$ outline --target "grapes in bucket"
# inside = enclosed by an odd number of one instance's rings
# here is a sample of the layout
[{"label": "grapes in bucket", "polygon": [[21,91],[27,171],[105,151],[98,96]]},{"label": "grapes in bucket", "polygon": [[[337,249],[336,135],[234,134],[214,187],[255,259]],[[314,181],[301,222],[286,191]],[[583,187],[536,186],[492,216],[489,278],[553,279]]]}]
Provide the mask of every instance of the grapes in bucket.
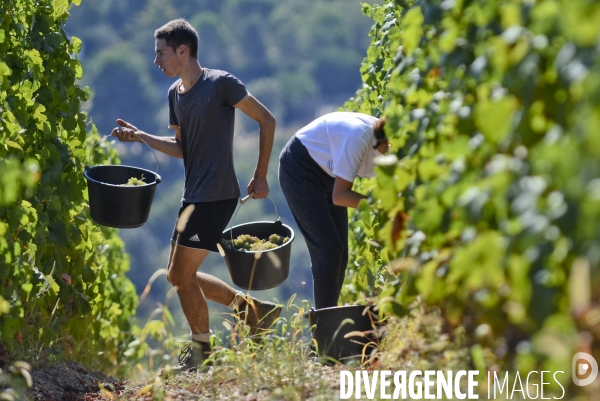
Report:
[{"label": "grapes in bucket", "polygon": [[[88,193],[91,217],[98,224],[111,227],[122,228],[133,228],[141,226],[147,221],[157,185],[162,180],[158,172],[158,159],[152,150],[156,161],[156,172],[136,167],[123,165],[106,165],[86,166],[84,174],[88,184]],[[106,135],[94,144],[92,149],[105,139],[111,135]]]},{"label": "grapes in bucket", "polygon": [[[274,222],[268,221],[258,221],[237,225],[223,232],[222,239],[220,246],[221,255],[225,258],[226,264],[233,282],[239,287],[246,289],[261,290],[273,288],[283,283],[289,274],[289,268],[291,245],[295,235],[291,228],[281,222],[277,213],[277,208],[273,200],[269,197],[274,206],[277,218]],[[240,200],[240,207],[253,195],[251,194]]]}]

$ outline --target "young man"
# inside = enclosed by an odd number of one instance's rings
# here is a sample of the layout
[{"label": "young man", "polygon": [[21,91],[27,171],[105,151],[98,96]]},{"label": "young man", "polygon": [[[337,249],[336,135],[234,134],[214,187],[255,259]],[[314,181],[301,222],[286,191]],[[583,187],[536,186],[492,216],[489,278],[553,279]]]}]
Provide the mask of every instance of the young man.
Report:
[{"label": "young man", "polygon": [[169,126],[175,133],[173,137],[153,136],[120,119],[111,133],[124,142],[143,141],[155,149],[171,156],[183,159],[185,171],[185,185],[179,217],[186,221],[187,216],[180,215],[188,205],[195,205],[192,212],[182,232],[173,231],[168,267],[168,280],[176,287],[183,311],[191,329],[193,343],[183,349],[175,371],[194,370],[210,355],[210,331],[206,298],[236,310],[238,319],[245,319],[253,333],[269,327],[281,312],[281,306],[248,298],[217,278],[197,271],[210,251],[217,252],[217,244],[236,207],[240,191],[233,164],[233,136],[235,107],[259,123],[259,155],[254,175],[247,187],[248,193],[255,192],[254,198],[263,198],[268,195],[267,170],[274,137],[275,119],[268,109],[252,96],[235,76],[223,71],[202,67],[197,59],[198,33],[184,18],[169,22],[155,31],[155,44],[156,56],[154,62],[167,77],[180,77],[168,90],[169,110]]}]

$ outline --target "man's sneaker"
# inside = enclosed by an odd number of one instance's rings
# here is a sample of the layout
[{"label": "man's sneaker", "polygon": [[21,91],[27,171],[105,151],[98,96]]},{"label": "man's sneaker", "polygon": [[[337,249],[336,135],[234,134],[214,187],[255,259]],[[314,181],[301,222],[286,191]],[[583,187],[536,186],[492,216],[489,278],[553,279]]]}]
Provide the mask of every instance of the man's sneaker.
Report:
[{"label": "man's sneaker", "polygon": [[187,372],[195,372],[201,369],[204,365],[204,361],[210,357],[211,351],[211,347],[209,342],[204,342],[193,340],[191,342],[185,345],[182,349],[178,359],[178,364],[172,367],[168,367],[163,369],[159,375],[164,376],[171,374],[177,374]]},{"label": "man's sneaker", "polygon": [[241,305],[239,305],[236,317],[240,321],[245,322],[250,328],[251,335],[253,335],[270,328],[281,313],[282,307],[273,303],[252,298],[247,298],[247,300],[242,301]]}]

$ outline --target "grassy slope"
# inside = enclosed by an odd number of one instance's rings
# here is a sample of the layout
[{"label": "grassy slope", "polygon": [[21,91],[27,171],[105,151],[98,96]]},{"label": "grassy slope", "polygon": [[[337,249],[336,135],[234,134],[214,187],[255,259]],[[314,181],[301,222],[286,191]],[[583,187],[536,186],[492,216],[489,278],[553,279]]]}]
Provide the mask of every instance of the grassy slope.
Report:
[{"label": "grassy slope", "polygon": [[[109,400],[112,395],[122,399],[141,400],[161,400],[232,399],[255,400],[280,399],[291,400],[331,400],[339,398],[340,370],[356,370],[359,366],[325,365],[307,354],[310,340],[310,329],[303,316],[305,309],[291,305],[285,318],[280,318],[273,331],[265,335],[259,344],[247,338],[244,326],[234,326],[225,343],[216,344],[215,360],[217,364],[204,373],[182,375],[166,380],[153,376],[153,372],[143,371],[129,382],[126,389],[109,394],[109,389],[100,399]],[[395,370],[433,369],[448,370],[469,369],[469,350],[462,347],[460,329],[452,337],[442,333],[441,321],[434,312],[426,314],[420,309],[415,309],[412,316],[389,320],[387,336],[380,345],[381,351],[377,359],[365,365],[362,369]]]}]

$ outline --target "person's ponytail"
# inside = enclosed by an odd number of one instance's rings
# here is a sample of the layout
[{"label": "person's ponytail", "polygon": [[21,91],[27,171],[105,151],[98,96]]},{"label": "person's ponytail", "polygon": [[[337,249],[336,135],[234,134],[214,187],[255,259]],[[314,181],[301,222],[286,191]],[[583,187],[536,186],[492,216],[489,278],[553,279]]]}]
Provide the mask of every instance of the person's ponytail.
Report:
[{"label": "person's ponytail", "polygon": [[387,141],[387,137],[386,137],[384,129],[386,122],[386,117],[380,117],[375,123],[373,128],[374,132],[374,138],[375,138],[377,142],[375,146],[372,147],[375,148],[381,144],[382,142]]}]

